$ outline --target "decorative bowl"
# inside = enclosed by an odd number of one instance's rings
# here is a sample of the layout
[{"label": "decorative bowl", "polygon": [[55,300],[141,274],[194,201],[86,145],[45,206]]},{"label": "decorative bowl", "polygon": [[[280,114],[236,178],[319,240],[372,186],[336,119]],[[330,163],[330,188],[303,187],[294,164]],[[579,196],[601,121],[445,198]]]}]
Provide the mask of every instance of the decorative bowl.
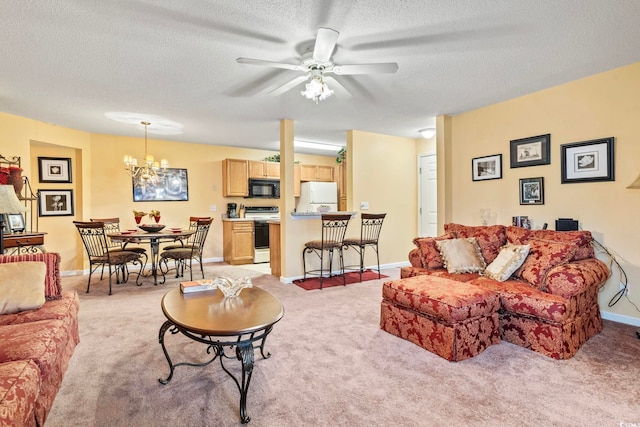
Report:
[{"label": "decorative bowl", "polygon": [[159,224],[143,224],[138,227],[144,231],[149,232],[158,232],[165,228],[165,225]]}]

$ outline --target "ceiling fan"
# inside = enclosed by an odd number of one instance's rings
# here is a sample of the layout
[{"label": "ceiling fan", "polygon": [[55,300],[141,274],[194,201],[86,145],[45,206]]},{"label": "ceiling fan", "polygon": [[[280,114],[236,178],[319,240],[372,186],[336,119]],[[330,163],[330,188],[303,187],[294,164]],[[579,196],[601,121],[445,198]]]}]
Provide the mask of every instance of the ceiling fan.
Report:
[{"label": "ceiling fan", "polygon": [[283,94],[303,82],[308,81],[302,95],[316,102],[323,100],[330,96],[334,92],[328,87],[327,82],[334,84],[348,93],[347,89],[335,78],[326,74],[345,75],[355,75],[379,73],[395,73],[398,69],[398,63],[350,64],[335,64],[331,57],[333,53],[339,36],[339,32],[329,28],[319,28],[313,49],[302,55],[299,64],[294,64],[239,57],[235,60],[239,63],[264,66],[302,72],[305,73],[268,92],[269,95],[275,96]]}]

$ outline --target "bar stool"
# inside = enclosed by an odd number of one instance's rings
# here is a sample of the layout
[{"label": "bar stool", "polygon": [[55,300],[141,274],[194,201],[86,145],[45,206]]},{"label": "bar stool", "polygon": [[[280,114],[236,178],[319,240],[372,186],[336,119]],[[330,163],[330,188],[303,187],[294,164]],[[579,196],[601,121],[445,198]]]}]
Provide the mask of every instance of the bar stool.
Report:
[{"label": "bar stool", "polygon": [[[322,231],[321,240],[314,240],[305,243],[302,253],[304,274],[304,279],[306,279],[307,274],[318,275],[320,283],[320,289],[322,289],[322,285],[324,266],[324,253],[328,251],[329,259],[329,277],[332,277],[332,264],[334,251],[338,252],[340,260],[340,268],[344,281],[344,285],[346,285],[346,278],[344,270],[343,250],[344,242],[344,238],[351,214],[322,214],[321,218],[322,222]],[[306,266],[305,253],[315,253],[320,259],[320,269],[306,271]]]},{"label": "bar stool", "polygon": [[353,248],[359,253],[360,259],[359,271],[360,275],[360,282],[362,282],[362,274],[364,270],[364,257],[366,247],[371,247],[375,250],[377,259],[377,269],[379,277],[381,277],[378,247],[378,242],[381,229],[386,213],[380,214],[375,214],[361,213],[361,229],[360,238],[347,238],[344,240],[344,244],[347,249]]}]

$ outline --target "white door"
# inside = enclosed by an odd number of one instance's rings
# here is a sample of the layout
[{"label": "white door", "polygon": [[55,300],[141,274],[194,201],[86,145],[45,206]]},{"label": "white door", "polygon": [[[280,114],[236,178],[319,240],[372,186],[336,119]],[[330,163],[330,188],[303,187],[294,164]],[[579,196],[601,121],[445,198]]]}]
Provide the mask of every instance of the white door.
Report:
[{"label": "white door", "polygon": [[419,236],[425,237],[432,236],[437,236],[437,165],[437,159],[436,154],[419,155]]}]

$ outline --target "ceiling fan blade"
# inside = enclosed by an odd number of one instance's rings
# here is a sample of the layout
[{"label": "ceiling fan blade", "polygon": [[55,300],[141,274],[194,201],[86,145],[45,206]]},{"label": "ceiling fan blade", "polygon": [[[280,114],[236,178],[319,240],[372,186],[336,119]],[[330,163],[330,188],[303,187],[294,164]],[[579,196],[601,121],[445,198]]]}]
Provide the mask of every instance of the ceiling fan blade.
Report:
[{"label": "ceiling fan blade", "polygon": [[340,81],[333,77],[329,76],[324,76],[324,80],[327,85],[331,89],[335,91],[338,97],[343,98],[352,98],[352,94],[350,92]]},{"label": "ceiling fan blade", "polygon": [[335,65],[332,70],[335,74],[340,75],[372,74],[377,73],[395,73],[399,68],[397,63],[377,63],[373,64],[361,64],[339,65]]},{"label": "ceiling fan blade", "polygon": [[326,28],[319,28],[318,31],[314,48],[313,59],[319,62],[326,62],[330,60],[332,54],[338,39],[339,34],[340,33],[332,29]]},{"label": "ceiling fan blade", "polygon": [[306,69],[300,65],[270,61],[240,57],[235,60],[239,63],[245,64],[265,66],[269,67],[286,69],[290,70],[299,71],[306,71]]},{"label": "ceiling fan blade", "polygon": [[304,75],[296,78],[272,90],[268,94],[272,96],[277,96],[282,94],[290,90],[296,86],[302,83],[308,79],[308,76]]}]

